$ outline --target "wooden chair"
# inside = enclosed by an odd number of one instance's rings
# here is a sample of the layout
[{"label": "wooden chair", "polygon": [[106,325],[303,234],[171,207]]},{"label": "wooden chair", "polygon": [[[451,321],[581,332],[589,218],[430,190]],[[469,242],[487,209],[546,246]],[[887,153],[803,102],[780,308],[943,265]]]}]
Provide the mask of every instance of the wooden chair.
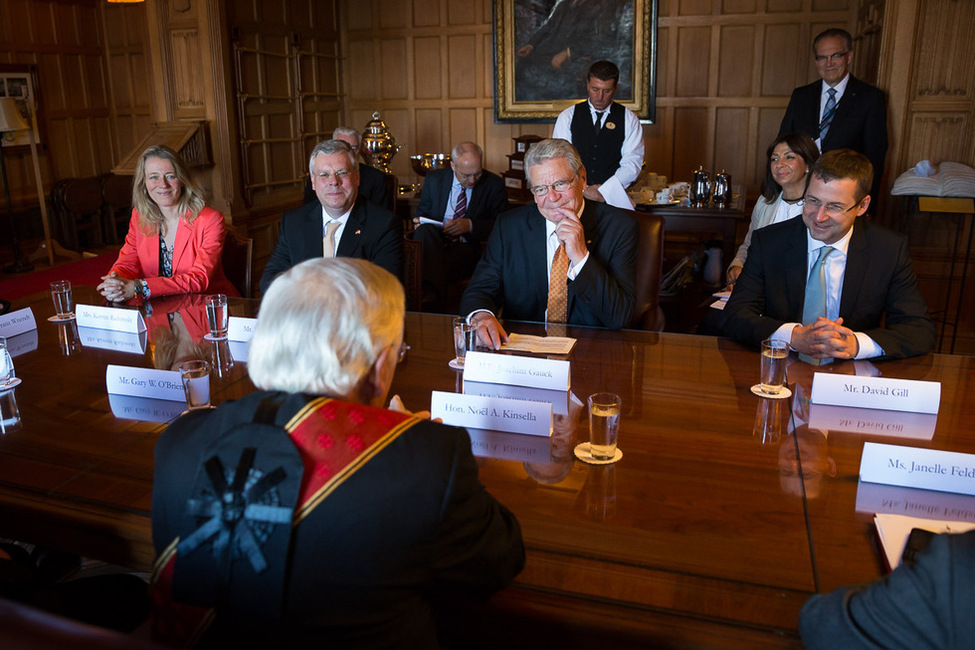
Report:
[{"label": "wooden chair", "polygon": [[228,228],[224,243],[222,254],[222,263],[225,276],[237,289],[243,298],[252,298],[253,239],[240,236],[233,230]]},{"label": "wooden chair", "polygon": [[81,235],[90,232],[92,237],[86,240],[87,245],[99,247],[103,245],[102,210],[102,198],[101,185],[98,177],[72,179],[64,185],[61,199],[63,204],[63,231],[66,247],[70,249],[82,250]]},{"label": "wooden chair", "polygon": [[659,291],[661,279],[664,244],[663,217],[650,213],[628,211],[639,224],[635,287],[635,299],[633,316],[629,324],[629,328],[651,331],[662,331],[664,323],[664,316],[659,304]]},{"label": "wooden chair", "polygon": [[106,241],[112,244],[117,244],[124,239],[131,218],[133,176],[120,176],[109,172],[101,177],[101,186],[103,202],[103,211]]},{"label": "wooden chair", "polygon": [[396,210],[396,201],[398,193],[397,179],[395,175],[389,173],[385,173],[385,187],[387,199],[386,205],[382,206],[395,214]]},{"label": "wooden chair", "polygon": [[422,265],[421,246],[420,242],[404,236],[404,259],[403,280],[406,297],[406,311],[422,311]]}]

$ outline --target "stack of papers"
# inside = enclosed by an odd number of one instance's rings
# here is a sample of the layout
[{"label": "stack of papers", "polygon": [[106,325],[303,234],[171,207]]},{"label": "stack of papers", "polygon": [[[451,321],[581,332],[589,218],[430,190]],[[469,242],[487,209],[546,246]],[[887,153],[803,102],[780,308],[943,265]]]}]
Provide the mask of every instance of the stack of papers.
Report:
[{"label": "stack of papers", "polygon": [[508,342],[501,346],[501,350],[506,351],[526,352],[534,354],[555,355],[569,355],[577,340],[569,337],[556,337],[552,336],[546,337],[510,333]]},{"label": "stack of papers", "polygon": [[715,298],[719,299],[709,306],[714,309],[723,310],[731,294],[731,291],[723,291],[712,294]]}]

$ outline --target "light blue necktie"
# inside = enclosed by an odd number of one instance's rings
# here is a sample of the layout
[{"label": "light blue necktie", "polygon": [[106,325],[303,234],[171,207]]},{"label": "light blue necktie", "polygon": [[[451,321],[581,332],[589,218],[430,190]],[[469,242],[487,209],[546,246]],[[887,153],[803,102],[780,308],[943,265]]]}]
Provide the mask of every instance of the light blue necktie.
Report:
[{"label": "light blue necktie", "polygon": [[[810,272],[806,283],[802,319],[802,325],[806,326],[814,322],[820,317],[827,317],[827,295],[825,262],[830,253],[836,250],[831,246],[822,246],[819,250],[819,255]],[[800,353],[800,360],[816,365],[828,363],[829,359],[816,359]]]},{"label": "light blue necktie", "polygon": [[824,140],[832,122],[836,109],[836,101],[835,99],[836,91],[833,87],[827,90],[828,97],[825,106],[822,120],[819,127],[819,133],[820,143]]}]

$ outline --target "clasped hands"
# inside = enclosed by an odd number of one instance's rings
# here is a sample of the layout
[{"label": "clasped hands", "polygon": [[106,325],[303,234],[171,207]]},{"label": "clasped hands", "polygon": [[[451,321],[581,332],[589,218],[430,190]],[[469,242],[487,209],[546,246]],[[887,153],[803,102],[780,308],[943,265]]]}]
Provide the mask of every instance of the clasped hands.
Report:
[{"label": "clasped hands", "polygon": [[112,302],[121,302],[135,297],[135,280],[120,277],[114,272],[101,277],[102,281],[96,289],[103,297]]},{"label": "clasped hands", "polygon": [[[472,232],[473,228],[471,220],[467,218],[461,218],[457,219],[449,219],[443,226],[443,234],[450,238],[458,238]],[[414,227],[419,227],[421,224],[419,216],[413,218]]]},{"label": "clasped hands", "polygon": [[793,330],[790,345],[796,351],[818,359],[832,358],[845,359],[853,359],[859,351],[859,342],[854,332],[848,328],[843,326],[843,317],[838,318],[835,322],[821,316],[814,322],[806,326],[798,325]]}]

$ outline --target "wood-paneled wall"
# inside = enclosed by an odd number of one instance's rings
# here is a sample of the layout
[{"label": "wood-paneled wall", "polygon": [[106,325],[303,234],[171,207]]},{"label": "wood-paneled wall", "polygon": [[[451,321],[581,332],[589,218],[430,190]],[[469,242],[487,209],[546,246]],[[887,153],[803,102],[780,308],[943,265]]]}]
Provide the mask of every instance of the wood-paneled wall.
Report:
[{"label": "wood-paneled wall", "polygon": [[[776,133],[793,88],[818,78],[810,50],[812,36],[828,26],[855,27],[858,3],[853,0],[661,0],[659,5],[657,123],[645,126],[647,168],[672,178],[687,179],[698,164],[710,169],[724,168],[755,195],[764,172],[764,150]],[[411,153],[448,151],[458,140],[475,139],[485,147],[488,168],[506,170],[506,155],[514,150],[511,138],[527,133],[550,135],[552,124],[495,124],[494,116],[493,0],[342,0],[347,112],[351,124],[361,128],[377,109],[403,148],[391,165],[401,182],[415,179],[407,158]]]}]

